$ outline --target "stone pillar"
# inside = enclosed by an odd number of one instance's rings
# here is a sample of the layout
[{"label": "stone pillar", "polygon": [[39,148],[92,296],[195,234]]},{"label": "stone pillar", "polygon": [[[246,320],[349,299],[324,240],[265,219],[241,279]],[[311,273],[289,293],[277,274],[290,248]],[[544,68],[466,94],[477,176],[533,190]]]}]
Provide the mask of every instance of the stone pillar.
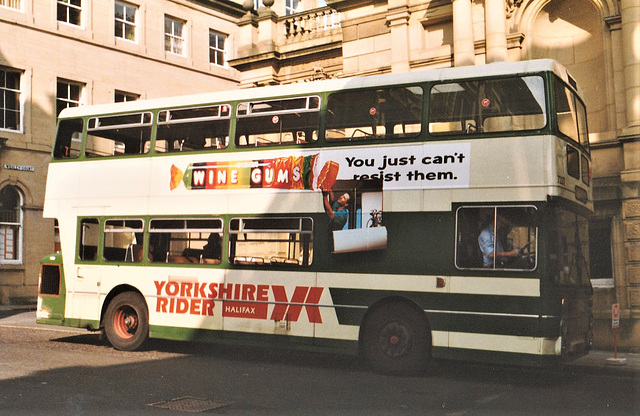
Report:
[{"label": "stone pillar", "polygon": [[506,61],[507,57],[506,19],[506,12],[504,0],[485,0],[485,33],[486,59],[486,63]]},{"label": "stone pillar", "polygon": [[631,317],[640,320],[640,3],[636,0],[621,0],[621,17],[622,49],[625,101],[625,109],[626,121],[619,138],[623,146],[624,169],[621,173],[624,233],[625,237],[625,262],[628,279],[628,295]]},{"label": "stone pillar", "polygon": [[626,130],[631,130],[630,133],[638,137],[640,134],[640,2],[637,0],[621,0],[621,23],[622,34],[623,56],[626,108]]},{"label": "stone pillar", "polygon": [[409,63],[410,57],[409,28],[408,24],[410,16],[410,12],[408,7],[407,0],[389,0],[389,5],[387,17],[387,23],[390,27],[391,45],[391,71],[394,73],[407,72],[411,69]]},{"label": "stone pillar", "polygon": [[256,15],[252,13],[250,8],[245,15],[239,20],[237,24],[239,28],[237,36],[237,50],[236,52],[239,57],[247,56],[252,54],[257,43],[258,25]]},{"label": "stone pillar", "polygon": [[475,52],[473,34],[473,25],[471,9],[471,0],[452,0],[453,16],[453,32],[454,66],[466,66],[475,64]]},{"label": "stone pillar", "polygon": [[260,53],[271,52],[275,51],[275,46],[277,42],[277,21],[278,17],[276,13],[267,7],[261,7],[258,11],[258,16],[257,20],[258,24],[258,37],[257,41]]}]

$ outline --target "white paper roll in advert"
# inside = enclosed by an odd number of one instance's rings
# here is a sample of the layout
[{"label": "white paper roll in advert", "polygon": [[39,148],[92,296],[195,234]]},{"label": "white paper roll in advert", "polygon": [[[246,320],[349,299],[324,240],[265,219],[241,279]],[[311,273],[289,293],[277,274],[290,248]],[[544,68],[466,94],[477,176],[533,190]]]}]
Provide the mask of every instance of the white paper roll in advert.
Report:
[{"label": "white paper roll in advert", "polygon": [[387,231],[385,226],[380,227],[352,229],[333,231],[334,249],[333,253],[342,253],[362,251],[386,249],[387,245]]}]

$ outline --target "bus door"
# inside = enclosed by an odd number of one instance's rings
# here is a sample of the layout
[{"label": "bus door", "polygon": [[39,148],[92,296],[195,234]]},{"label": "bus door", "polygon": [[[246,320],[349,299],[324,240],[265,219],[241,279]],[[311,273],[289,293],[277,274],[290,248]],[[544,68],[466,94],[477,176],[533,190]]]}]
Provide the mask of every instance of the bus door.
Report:
[{"label": "bus door", "polygon": [[100,313],[99,297],[100,289],[102,265],[98,264],[98,252],[100,233],[100,226],[97,218],[86,218],[81,220],[79,226],[77,262],[74,264],[75,269],[71,275],[73,280],[70,293],[71,317],[78,319],[99,319]]},{"label": "bus door", "polygon": [[254,332],[266,334],[288,335],[310,337],[314,335],[315,324],[322,322],[319,304],[323,289],[316,286],[316,273],[304,270],[312,263],[313,249],[313,220],[309,218],[290,217],[284,218],[268,218],[232,218],[229,225],[229,260],[231,267],[227,272],[225,285],[218,290],[218,298],[225,299],[222,306],[223,324],[226,331]]}]

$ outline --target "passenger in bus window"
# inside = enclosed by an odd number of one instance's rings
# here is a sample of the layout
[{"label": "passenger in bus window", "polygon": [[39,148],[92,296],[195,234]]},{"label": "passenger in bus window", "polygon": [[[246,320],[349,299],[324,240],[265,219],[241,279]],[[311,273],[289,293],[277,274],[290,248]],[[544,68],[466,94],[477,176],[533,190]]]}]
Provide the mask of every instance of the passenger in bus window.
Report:
[{"label": "passenger in bus window", "polygon": [[219,233],[210,233],[206,243],[203,248],[202,253],[201,263],[217,264],[220,263],[222,251],[221,237]]},{"label": "passenger in bus window", "polygon": [[[483,256],[483,261],[484,267],[492,267],[494,263],[499,264],[511,258],[516,258],[520,251],[516,248],[509,251],[504,251],[503,245],[500,239],[500,235],[506,235],[511,228],[511,225],[507,219],[498,214],[495,222],[497,233],[494,229],[494,224],[493,217],[489,218],[478,237],[478,244]],[[498,237],[496,239],[496,233]]]},{"label": "passenger in bus window", "polygon": [[331,230],[342,230],[346,224],[349,216],[348,207],[350,197],[349,193],[346,192],[336,199],[335,200],[333,192],[331,189],[327,191],[323,191],[323,205],[326,213],[330,220],[330,226]]}]

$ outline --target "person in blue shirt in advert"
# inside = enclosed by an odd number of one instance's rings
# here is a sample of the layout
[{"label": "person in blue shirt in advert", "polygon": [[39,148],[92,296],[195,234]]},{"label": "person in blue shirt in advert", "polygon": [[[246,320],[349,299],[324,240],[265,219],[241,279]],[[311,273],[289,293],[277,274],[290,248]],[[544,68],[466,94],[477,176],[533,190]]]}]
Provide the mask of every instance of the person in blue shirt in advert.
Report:
[{"label": "person in blue shirt in advert", "polygon": [[330,220],[330,227],[331,231],[338,230],[342,230],[346,224],[349,216],[348,205],[349,205],[350,197],[349,193],[345,193],[341,195],[336,199],[332,190],[323,191],[323,205],[326,213]]}]

